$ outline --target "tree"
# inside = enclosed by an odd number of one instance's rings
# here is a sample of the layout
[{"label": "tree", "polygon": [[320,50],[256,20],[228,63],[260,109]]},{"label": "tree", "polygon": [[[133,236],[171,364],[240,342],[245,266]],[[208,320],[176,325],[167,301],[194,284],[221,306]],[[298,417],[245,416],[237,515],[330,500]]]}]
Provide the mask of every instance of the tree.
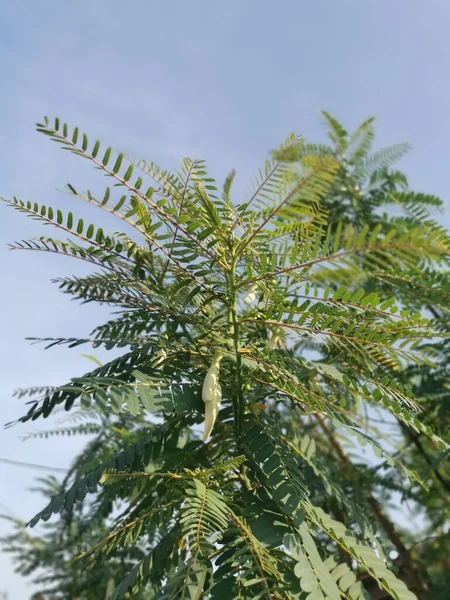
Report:
[{"label": "tree", "polygon": [[[442,454],[448,451],[447,441],[418,418],[421,398],[414,398],[408,378],[412,368],[425,370],[436,362],[436,338],[446,339],[434,320],[411,310],[416,289],[434,305],[445,305],[449,286],[435,287],[436,271],[448,259],[448,234],[429,219],[404,217],[389,227],[372,209],[386,203],[397,185],[406,184],[401,175],[385,170],[399,150],[389,150],[369,160],[370,126],[366,123],[348,144],[343,127],[325,113],[335,148],[313,146],[291,134],[256,178],[246,202],[236,206],[230,198],[234,172],[226,179],[220,197],[203,161],[185,159],[179,172],[169,174],[152,163],[133,163],[120,154],[111,162],[112,149],[101,152],[98,140],[90,148],[87,136],[57,120],[38,125],[38,130],[96,166],[125,192],[118,198],[108,187],[100,200],[69,185],[72,196],[103,208],[124,222],[134,232],[109,234],[68,214],[14,198],[6,201],[19,210],[74,235],[79,241],[59,241],[49,237],[13,244],[14,248],[66,254],[89,262],[103,270],[85,278],[66,277],[57,281],[63,291],[87,302],[94,301],[120,307],[120,315],[95,329],[91,338],[46,340],[48,345],[92,343],[107,347],[129,347],[124,355],[58,388],[43,391],[20,422],[49,416],[57,407],[87,409],[93,404],[104,417],[99,439],[74,466],[64,487],[30,523],[31,527],[57,513],[83,527],[65,545],[67,561],[77,552],[86,577],[100,577],[102,594],[109,595],[108,585],[114,579],[114,600],[125,595],[160,598],[368,598],[362,572],[394,598],[424,597],[429,583],[408,552],[399,566],[408,566],[407,585],[394,574],[396,564],[384,559],[380,542],[400,541],[373,490],[402,489],[419,498],[418,486],[428,487],[408,458],[402,461],[372,422],[375,409],[390,415],[415,436],[424,436]],[[383,462],[381,467],[354,460],[345,448],[347,438],[368,446]],[[346,155],[353,142],[355,149],[352,193],[341,181],[347,174]],[[413,194],[402,203],[407,212],[432,201]],[[370,207],[357,201],[365,194],[358,183],[370,174]],[[101,597],[85,584],[80,598]],[[198,426],[205,419],[204,441],[199,439]],[[372,525],[374,514],[380,527],[377,536]],[[117,501],[123,503],[119,516],[114,509]],[[344,211],[342,193],[351,201]]]}]

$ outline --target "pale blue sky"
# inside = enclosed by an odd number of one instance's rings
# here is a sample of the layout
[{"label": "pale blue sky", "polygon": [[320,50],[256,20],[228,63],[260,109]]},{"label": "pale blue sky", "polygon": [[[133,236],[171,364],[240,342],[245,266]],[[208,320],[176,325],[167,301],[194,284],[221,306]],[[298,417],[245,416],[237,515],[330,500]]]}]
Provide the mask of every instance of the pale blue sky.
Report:
[{"label": "pale blue sky", "polygon": [[[450,37],[450,3],[446,0],[281,0],[213,1],[75,0],[18,0],[14,3],[0,2],[0,194],[66,207],[72,200],[54,191],[69,182],[84,188],[106,183],[96,171],[34,131],[34,123],[45,115],[58,116],[119,149],[170,168],[178,165],[184,156],[206,158],[214,175],[221,180],[233,166],[238,168],[238,190],[277,144],[293,130],[313,139],[324,139],[318,111],[326,109],[351,129],[371,114],[377,117],[377,145],[409,141],[414,150],[402,164],[415,188],[437,194],[449,202],[450,83],[449,79]],[[45,349],[24,342],[24,336],[84,336],[107,314],[104,308],[76,305],[49,283],[52,277],[85,271],[84,266],[60,257],[7,251],[6,242],[49,232],[36,223],[0,205],[0,253],[3,292],[0,296],[1,331],[0,350],[1,422],[6,422],[23,414],[22,404],[11,398],[12,389],[36,384],[61,383],[92,366],[79,355],[89,349]],[[23,442],[18,437],[48,424],[40,421],[0,432],[0,457],[66,467],[82,443],[68,438]],[[0,512],[11,510],[26,519],[41,507],[41,499],[27,492],[37,472],[0,464]],[[27,600],[32,589],[12,573],[7,557],[0,556],[1,591],[6,590],[12,600]],[[78,214],[96,221],[104,217],[89,206],[70,207]]]}]

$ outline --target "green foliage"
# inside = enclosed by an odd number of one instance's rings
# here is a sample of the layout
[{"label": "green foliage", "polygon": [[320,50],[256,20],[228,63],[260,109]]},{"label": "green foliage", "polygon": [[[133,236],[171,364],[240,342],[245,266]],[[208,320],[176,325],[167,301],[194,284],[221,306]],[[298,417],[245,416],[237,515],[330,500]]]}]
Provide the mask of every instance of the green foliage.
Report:
[{"label": "green foliage", "polygon": [[[111,234],[68,213],[15,198],[3,200],[14,209],[72,236],[67,242],[47,237],[12,244],[13,249],[58,253],[88,261],[102,270],[84,277],[64,277],[54,281],[63,292],[80,300],[119,307],[115,315],[84,338],[42,338],[47,346],[125,348],[124,354],[61,386],[18,392],[33,397],[28,411],[18,422],[50,417],[60,408],[98,414],[96,423],[55,430],[54,434],[90,433],[95,436],[74,463],[62,486],[53,485],[50,502],[28,525],[48,528],[38,543],[46,551],[24,555],[11,536],[5,542],[25,575],[44,567],[50,574],[43,590],[83,598],[246,599],[358,600],[370,598],[366,581],[374,582],[395,600],[423,598],[431,583],[425,565],[403,550],[403,539],[379,508],[377,493],[400,492],[422,503],[450,448],[448,433],[430,415],[435,377],[444,380],[449,328],[422,313],[431,304],[447,312],[449,293],[446,270],[450,241],[446,231],[431,219],[431,209],[442,205],[437,197],[409,192],[405,176],[389,168],[408,148],[404,144],[370,154],[373,138],[373,119],[366,120],[352,136],[329,113],[323,113],[332,148],[310,144],[291,134],[254,179],[244,204],[232,203],[233,171],[226,179],[220,195],[202,160],[184,159],[177,173],[168,173],[153,163],[131,161],[57,119],[38,124],[38,130],[113,180],[99,199],[68,184],[69,198],[98,206],[132,228],[133,238],[119,231]],[[429,448],[435,462],[425,465],[382,436],[376,422],[380,415]],[[211,439],[201,442],[198,427],[203,419],[202,386],[211,364],[217,364],[207,401],[220,390]],[[390,221],[376,210],[394,203],[403,213]],[[383,554],[382,546],[401,550],[401,568]],[[363,457],[365,447],[382,462],[375,467]],[[25,532],[18,533],[25,548],[31,543]],[[356,442],[357,456],[350,456],[347,446]],[[53,543],[59,550],[53,558],[47,550]],[[61,521],[44,523],[57,513]]]}]

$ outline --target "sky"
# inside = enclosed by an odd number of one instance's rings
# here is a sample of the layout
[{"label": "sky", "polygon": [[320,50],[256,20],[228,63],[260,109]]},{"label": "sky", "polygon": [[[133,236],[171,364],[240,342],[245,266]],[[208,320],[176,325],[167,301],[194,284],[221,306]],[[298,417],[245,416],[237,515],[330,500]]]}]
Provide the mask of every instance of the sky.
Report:
[{"label": "sky", "polygon": [[[46,115],[57,116],[114,148],[173,169],[186,157],[207,159],[211,173],[221,181],[233,167],[238,170],[236,191],[240,193],[249,177],[292,130],[313,141],[325,141],[319,110],[325,109],[351,130],[369,116],[376,116],[377,147],[408,141],[414,149],[398,166],[407,173],[412,188],[440,196],[449,205],[450,82],[449,78],[450,40],[450,3],[446,0],[279,0],[215,1],[75,0],[20,0],[0,4],[0,196],[17,197],[71,210],[91,222],[109,224],[94,206],[74,206],[74,200],[58,191],[68,182],[83,188],[100,189],[107,183],[87,163],[66,152],[35,131],[34,124]],[[51,278],[89,272],[83,264],[64,257],[7,250],[7,242],[50,233],[43,226],[0,204],[0,261],[2,289],[0,296],[0,385],[1,421],[5,423],[24,414],[23,401],[12,397],[13,389],[37,385],[60,384],[91,369],[92,364],[80,355],[88,347],[47,349],[24,341],[24,337],[84,336],[108,317],[107,308],[77,305],[50,283]],[[50,423],[38,421],[0,431],[0,458],[66,468],[86,440],[60,437],[22,441],[23,435],[57,425],[55,418]],[[42,499],[28,490],[43,472],[0,462],[0,512],[29,519],[42,507]],[[33,587],[15,574],[9,558],[0,554],[0,593],[7,592],[12,600],[29,600]],[[105,355],[95,349],[95,356],[103,360]],[[448,211],[441,221],[449,226]],[[0,535],[8,530],[0,521]]]}]

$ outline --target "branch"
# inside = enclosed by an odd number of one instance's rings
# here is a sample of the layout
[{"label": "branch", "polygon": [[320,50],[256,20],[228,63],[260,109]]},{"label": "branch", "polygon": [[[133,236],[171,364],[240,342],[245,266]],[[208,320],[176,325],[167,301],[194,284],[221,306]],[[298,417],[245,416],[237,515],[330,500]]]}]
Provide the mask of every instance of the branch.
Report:
[{"label": "branch", "polygon": [[[426,572],[420,573],[418,565],[414,562],[411,556],[411,552],[407,549],[396,530],[394,524],[388,517],[383,510],[377,499],[370,493],[366,499],[373,510],[377,520],[384,530],[391,542],[397,550],[401,564],[405,569],[404,577],[407,585],[421,597],[427,592],[428,588]],[[330,442],[331,445],[342,462],[357,473],[357,471],[350,459],[322,418],[318,417],[319,424]]]},{"label": "branch", "polygon": [[63,135],[53,128],[46,125],[46,130],[52,133],[56,137],[58,141],[61,141],[69,147],[74,149],[75,153],[93,162],[97,167],[108,175],[112,177],[120,184],[127,188],[128,190],[148,204],[164,219],[176,227],[200,248],[204,254],[223,268],[225,267],[218,258],[200,243],[197,238],[178,223],[174,218],[164,211],[154,202],[144,194],[130,184],[124,179],[120,177],[112,170],[92,156],[85,150],[79,147],[71,140]]}]

